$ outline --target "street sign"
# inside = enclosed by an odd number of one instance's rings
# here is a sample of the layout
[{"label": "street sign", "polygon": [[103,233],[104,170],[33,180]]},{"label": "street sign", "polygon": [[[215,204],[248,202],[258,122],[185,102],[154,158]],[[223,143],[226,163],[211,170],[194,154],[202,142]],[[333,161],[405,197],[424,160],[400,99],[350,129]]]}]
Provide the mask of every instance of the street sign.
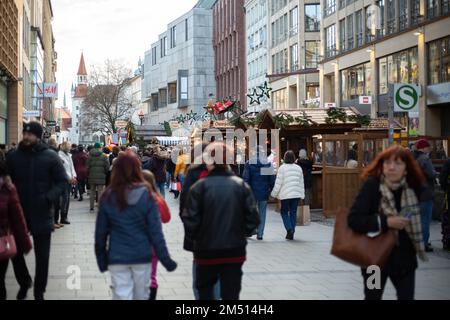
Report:
[{"label": "street sign", "polygon": [[393,96],[394,108],[394,112],[419,112],[419,107],[420,87],[419,85],[411,84],[403,84],[396,83],[394,86]]},{"label": "street sign", "polygon": [[359,104],[366,105],[371,105],[372,103],[372,97],[370,96],[359,96]]},{"label": "street sign", "polygon": [[324,106],[326,108],[335,108],[336,107],[336,103],[325,103]]},{"label": "street sign", "polygon": [[123,120],[118,120],[115,123],[115,127],[116,125],[117,129],[125,129],[127,127],[128,123],[127,121]]},{"label": "street sign", "polygon": [[56,127],[56,121],[46,121],[46,125],[49,127]]},{"label": "street sign", "polygon": [[40,111],[38,110],[32,110],[30,111],[24,111],[23,113],[23,117],[27,118],[34,117],[40,117]]},{"label": "street sign", "polygon": [[55,128],[55,132],[58,133],[60,133],[61,132],[60,127],[61,126],[56,126]]}]

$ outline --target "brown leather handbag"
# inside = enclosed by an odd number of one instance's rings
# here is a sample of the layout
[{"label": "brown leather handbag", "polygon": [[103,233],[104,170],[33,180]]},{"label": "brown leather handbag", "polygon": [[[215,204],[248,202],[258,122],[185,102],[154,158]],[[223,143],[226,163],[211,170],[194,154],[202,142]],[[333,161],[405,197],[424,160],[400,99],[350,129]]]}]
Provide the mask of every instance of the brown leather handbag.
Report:
[{"label": "brown leather handbag", "polygon": [[376,237],[372,238],[364,234],[358,233],[352,230],[348,224],[348,210],[344,209],[339,211],[336,217],[331,254],[347,262],[366,268],[373,265],[377,265],[381,268],[385,265],[397,241],[397,231],[393,230],[382,233]]},{"label": "brown leather handbag", "polygon": [[8,232],[5,236],[0,236],[0,261],[8,260],[9,259],[14,257],[17,253],[17,249],[15,240],[13,235]]}]

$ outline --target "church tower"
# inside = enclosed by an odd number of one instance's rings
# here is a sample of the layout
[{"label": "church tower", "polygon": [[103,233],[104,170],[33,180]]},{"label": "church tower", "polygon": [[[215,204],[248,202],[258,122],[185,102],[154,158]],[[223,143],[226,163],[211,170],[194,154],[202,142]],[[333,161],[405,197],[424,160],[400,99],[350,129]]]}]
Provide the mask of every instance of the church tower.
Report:
[{"label": "church tower", "polygon": [[77,75],[77,85],[87,85],[87,73],[84,58],[84,56],[82,52],[80,62]]}]

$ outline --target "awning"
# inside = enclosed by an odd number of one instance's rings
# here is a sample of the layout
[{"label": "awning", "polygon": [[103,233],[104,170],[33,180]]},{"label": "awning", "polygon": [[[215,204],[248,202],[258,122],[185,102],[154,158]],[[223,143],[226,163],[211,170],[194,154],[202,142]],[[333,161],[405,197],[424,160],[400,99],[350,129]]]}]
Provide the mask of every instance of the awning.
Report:
[{"label": "awning", "polygon": [[187,137],[163,137],[157,136],[156,138],[161,145],[167,146],[184,145],[188,145],[189,143],[189,138]]}]

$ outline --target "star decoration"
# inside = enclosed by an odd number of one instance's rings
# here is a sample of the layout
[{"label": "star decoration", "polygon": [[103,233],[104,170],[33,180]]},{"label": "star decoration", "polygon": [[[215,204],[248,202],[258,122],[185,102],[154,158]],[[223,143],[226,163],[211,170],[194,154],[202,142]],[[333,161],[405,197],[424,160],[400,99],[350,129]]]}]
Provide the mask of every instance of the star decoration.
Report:
[{"label": "star decoration", "polygon": [[268,84],[266,80],[264,83],[264,85],[257,87],[262,91],[261,93],[261,97],[266,96],[269,100],[270,98],[270,93],[272,90],[272,88],[268,87]]},{"label": "star decoration", "polygon": [[247,94],[247,97],[250,98],[250,102],[249,105],[254,105],[252,104],[257,103],[259,105],[261,104],[260,101],[261,96],[259,95],[258,94],[256,89],[253,89],[253,93],[251,94]]}]

